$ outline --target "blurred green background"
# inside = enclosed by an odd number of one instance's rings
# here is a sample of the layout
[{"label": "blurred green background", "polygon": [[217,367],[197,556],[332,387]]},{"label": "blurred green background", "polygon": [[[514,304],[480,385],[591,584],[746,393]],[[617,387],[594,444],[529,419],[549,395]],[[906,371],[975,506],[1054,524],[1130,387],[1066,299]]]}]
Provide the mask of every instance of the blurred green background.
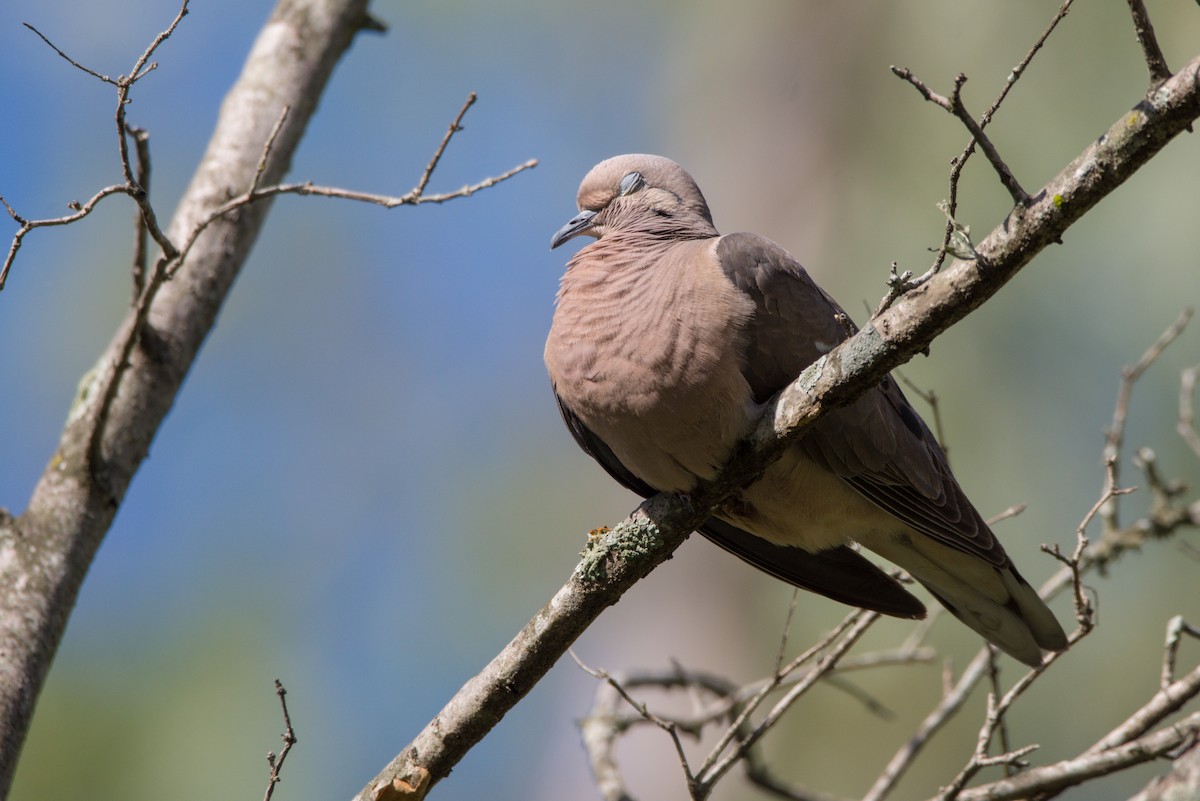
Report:
[{"label": "blurred green background", "polygon": [[[578,451],[558,419],[540,360],[557,280],[569,252],[547,250],[550,234],[573,214],[577,182],[595,161],[621,152],[658,152],[682,162],[700,182],[723,232],[751,229],[783,243],[858,318],[882,296],[888,263],[922,272],[940,235],[948,162],[966,143],[961,126],[887,72],[903,64],[943,92],[964,71],[968,106],[980,113],[1058,6],[1047,2],[633,2],[375,2],[388,34],[361,36],[336,71],[290,177],[396,195],[410,188],[468,91],[481,96],[430,185],[449,190],[537,156],[539,168],[463,202],[394,211],[330,200],[282,198],[130,493],[85,584],[38,709],[12,798],[206,799],[260,797],[282,724],[270,682],[284,681],[299,737],[276,798],[347,798],[382,767],[557,589],[574,564],[588,528],[618,522],[636,503]],[[955,471],[986,516],[1020,502],[1030,508],[998,530],[1023,571],[1036,584],[1055,569],[1038,544],[1066,544],[1102,486],[1100,452],[1120,373],[1200,292],[1200,146],[1184,135],[980,311],[939,339],[905,374],[938,393]],[[70,67],[19,24],[27,20],[83,64],[120,75],[177,10],[175,0],[13,0],[0,6],[0,61],[6,122],[0,129],[0,192],[23,216],[52,216],[118,178],[111,89]],[[55,443],[75,387],[124,313],[128,296],[132,206],[112,199],[83,224],[29,235],[1,299],[0,504],[19,513]],[[1011,719],[1014,743],[1039,742],[1038,763],[1078,753],[1155,690],[1165,621],[1178,612],[1200,623],[1197,561],[1173,543],[1153,545],[1090,584],[1099,592],[1100,628],[1033,690]],[[770,670],[791,591],[697,539],[633,591],[576,645],[581,658],[596,668],[667,667],[672,659],[748,681]],[[1124,3],[1078,3],[995,120],[993,138],[1027,189],[1039,187],[1142,96],[1147,76]],[[168,216],[202,151],[219,105],[271,4],[198,0],[135,93],[128,119],[152,133],[155,199]],[[766,743],[767,755],[785,778],[845,796],[860,795],[941,692],[941,668],[926,664],[855,678],[897,714],[882,721],[840,691],[819,687]],[[567,659],[437,788],[438,798],[595,798],[575,729],[595,684]],[[1155,447],[1164,472],[1200,485],[1200,468],[1173,433],[1179,369],[1200,361],[1200,328],[1192,327],[1136,388],[1128,443]],[[645,730],[621,747],[632,792],[643,798],[684,799],[681,773],[665,735]],[[979,697],[902,784],[895,799],[925,799],[952,776],[974,745]],[[960,216],[980,238],[1007,212],[1008,197],[979,157],[965,175]],[[1176,67],[1200,51],[1200,15],[1193,4],[1150,4],[1169,62]],[[798,647],[842,617],[843,607],[804,595],[791,640]],[[1066,795],[1075,799],[1123,799],[1165,765],[1153,766]],[[931,638],[961,668],[979,643],[964,627],[943,619]],[[887,622],[868,637],[868,646],[896,643],[908,624]],[[750,796],[740,776],[729,776],[717,798]],[[1121,502],[1126,521],[1145,510],[1145,492]],[[1126,459],[1123,483],[1143,483]]]}]

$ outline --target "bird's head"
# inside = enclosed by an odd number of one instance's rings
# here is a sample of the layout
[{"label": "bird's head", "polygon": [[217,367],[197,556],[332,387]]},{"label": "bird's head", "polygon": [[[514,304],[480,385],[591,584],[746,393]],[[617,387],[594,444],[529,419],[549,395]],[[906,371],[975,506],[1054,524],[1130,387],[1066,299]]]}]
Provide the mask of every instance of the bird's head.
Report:
[{"label": "bird's head", "polygon": [[551,250],[581,234],[599,238],[611,232],[628,231],[664,238],[698,238],[716,236],[707,202],[692,177],[672,160],[656,155],[633,154],[612,157],[593,167],[581,182],[577,198],[579,213],[556,232],[551,241]]}]

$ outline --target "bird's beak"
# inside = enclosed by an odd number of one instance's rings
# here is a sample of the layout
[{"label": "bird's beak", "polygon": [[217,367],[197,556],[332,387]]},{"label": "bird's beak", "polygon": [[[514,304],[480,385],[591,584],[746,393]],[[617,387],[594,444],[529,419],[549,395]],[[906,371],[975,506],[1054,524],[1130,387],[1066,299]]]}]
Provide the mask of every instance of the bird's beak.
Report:
[{"label": "bird's beak", "polygon": [[580,234],[591,233],[592,221],[598,212],[590,210],[584,210],[570,220],[553,235],[550,245],[551,250]]}]

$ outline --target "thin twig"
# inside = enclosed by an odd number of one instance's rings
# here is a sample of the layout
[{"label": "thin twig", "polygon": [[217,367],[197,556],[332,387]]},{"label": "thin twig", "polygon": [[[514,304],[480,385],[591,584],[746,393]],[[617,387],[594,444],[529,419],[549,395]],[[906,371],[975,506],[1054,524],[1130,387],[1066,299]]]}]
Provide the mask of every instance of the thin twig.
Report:
[{"label": "thin twig", "polygon": [[[136,302],[145,286],[148,256],[148,227],[145,215],[139,207],[134,219],[135,225],[134,250],[132,265],[132,302]],[[137,184],[141,187],[147,203],[149,203],[151,167],[148,131],[131,125],[127,127],[129,135],[133,137],[137,164],[136,177]]]},{"label": "thin twig", "polygon": [[[1107,432],[1103,456],[1106,461],[1112,460],[1114,475],[1119,475],[1119,463],[1117,457],[1123,447],[1126,424],[1134,385],[1149,368],[1158,360],[1165,349],[1181,335],[1193,315],[1193,309],[1185,308],[1160,336],[1152,343],[1135,363],[1123,368],[1111,424]],[[1104,520],[1108,528],[1119,528],[1117,511],[1115,505],[1105,510]]]},{"label": "thin twig", "polygon": [[284,745],[278,754],[268,752],[267,759],[270,770],[268,783],[264,797],[264,801],[271,801],[276,785],[281,781],[281,774],[284,762],[291,749],[298,741],[293,728],[286,702],[286,690],[277,678],[274,683],[275,691],[280,703],[285,727],[282,737]]},{"label": "thin twig", "polygon": [[[988,672],[989,682],[991,686],[990,695],[992,699],[1001,697],[1002,689],[997,654],[994,649],[989,649]],[[994,730],[995,735],[999,741],[999,747],[1002,754],[1012,751],[1006,719],[1001,712],[997,712],[997,719]],[[1004,762],[1005,775],[1011,775],[1015,767],[1011,762]]]},{"label": "thin twig", "polygon": [[290,112],[290,106],[285,105],[281,108],[280,113],[265,142],[248,194],[252,195],[258,190],[262,177],[266,170],[268,160],[278,137]]},{"label": "thin twig", "polygon": [[1027,505],[1022,503],[1012,505],[999,513],[985,520],[988,526],[990,527],[1004,521],[1018,516],[1026,510]]},{"label": "thin twig", "polygon": [[113,194],[131,194],[129,187],[125,185],[111,185],[101,189],[85,202],[81,204],[76,202],[69,204],[74,213],[60,217],[37,220],[28,220],[17,214],[2,196],[0,200],[12,218],[19,223],[20,227],[14,235],[4,262],[0,267],[0,291],[4,288],[10,269],[23,242],[25,235],[36,228],[57,226],[71,224],[89,215],[100,201]]},{"label": "thin twig", "polygon": [[141,79],[148,71],[156,68],[156,64],[147,65],[147,63],[156,50],[172,35],[185,16],[189,13],[188,8],[189,0],[183,0],[179,11],[167,28],[160,32],[135,62],[129,74],[129,83],[134,83]]},{"label": "thin twig", "polygon": [[[126,184],[136,186],[130,162],[126,137],[126,113],[129,93],[134,85],[151,70],[155,69],[157,65],[153,63],[146,66],[149,59],[158,48],[174,31],[188,12],[188,0],[182,0],[181,7],[173,21],[155,37],[135,62],[128,75],[119,77],[115,83],[118,92],[115,116],[121,167]],[[145,198],[136,193],[131,195],[139,203],[144,215],[151,217],[152,210]],[[157,227],[152,220],[148,218],[147,226]]]},{"label": "thin twig", "polygon": [[[955,232],[954,218],[957,213],[958,186],[963,169],[975,150],[976,141],[973,137],[959,155],[951,159],[951,168],[948,178],[947,221],[942,244],[935,252],[935,260],[926,275],[936,274],[940,269],[949,251],[951,239]],[[1073,0],[1064,0],[1050,22],[1025,55],[1010,72],[1003,88],[988,109],[981,115],[979,123],[981,129],[988,125],[1009,93],[1024,74],[1032,60],[1044,45],[1050,35],[1070,10]]]},{"label": "thin twig", "polygon": [[[713,761],[711,757],[697,773],[696,785],[709,789],[758,742],[761,737],[774,726],[787,709],[829,670],[836,665],[838,661],[880,616],[879,613],[857,610],[846,619],[855,621],[806,676],[803,680],[790,689],[773,707],[748,736],[743,739],[722,758]],[[713,754],[720,753],[715,748]]]},{"label": "thin twig", "polygon": [[1134,28],[1138,41],[1142,48],[1150,75],[1152,88],[1158,86],[1172,75],[1158,42],[1147,10],[1142,0],[1127,0],[1133,18]]},{"label": "thin twig", "polygon": [[335,187],[316,185],[310,182],[280,184],[249,191],[226,202],[212,212],[193,228],[180,251],[180,256],[174,263],[171,275],[182,267],[192,246],[207,227],[223,217],[241,208],[266,198],[281,195],[317,196],[342,199],[379,205],[388,208],[403,206],[413,206],[430,203],[440,204],[452,200],[469,197],[478,192],[492,187],[538,165],[538,159],[531,159],[502,173],[452,191],[436,194],[416,194],[412,191],[400,196],[383,195]]},{"label": "thin twig", "polygon": [[940,702],[925,718],[911,737],[893,756],[861,801],[880,801],[889,794],[932,737],[946,725],[963,706],[973,689],[986,673],[990,659],[988,649],[981,649],[968,665],[959,679],[948,692],[944,693]]},{"label": "thin twig", "polygon": [[794,588],[787,612],[778,650],[776,656],[774,671],[775,677],[782,677],[783,673],[784,660],[786,655],[788,637],[796,608],[798,604],[800,591],[799,588]]},{"label": "thin twig", "polygon": [[1160,679],[1160,688],[1165,691],[1174,681],[1179,644],[1184,634],[1200,640],[1200,629],[1186,622],[1182,615],[1175,615],[1168,623],[1164,647],[1163,663]]},{"label": "thin twig", "polygon": [[117,86],[118,82],[106,75],[97,72],[81,64],[69,56],[52,42],[43,33],[30,23],[26,22],[21,23],[40,38],[62,58],[76,68],[110,85]]},{"label": "thin twig", "polygon": [[1200,458],[1200,436],[1197,432],[1195,424],[1194,399],[1198,375],[1200,375],[1200,364],[1183,370],[1180,377],[1179,410],[1177,429],[1180,436],[1196,455]]},{"label": "thin twig", "polygon": [[982,127],[967,110],[961,96],[962,88],[968,78],[962,72],[955,78],[953,90],[949,98],[935,92],[919,79],[909,69],[892,66],[891,70],[896,76],[910,83],[927,100],[945,109],[956,116],[962,122],[994,168],[1002,184],[1010,194],[1015,205],[1022,206],[1028,205],[1031,197],[1020,185],[1015,176],[1000,156],[998,151],[984,132]]},{"label": "thin twig", "polygon": [[439,144],[431,159],[427,164],[417,184],[412,193],[418,197],[422,195],[445,150],[454,134],[463,129],[461,123],[467,111],[477,100],[476,92],[470,92],[467,98]]}]

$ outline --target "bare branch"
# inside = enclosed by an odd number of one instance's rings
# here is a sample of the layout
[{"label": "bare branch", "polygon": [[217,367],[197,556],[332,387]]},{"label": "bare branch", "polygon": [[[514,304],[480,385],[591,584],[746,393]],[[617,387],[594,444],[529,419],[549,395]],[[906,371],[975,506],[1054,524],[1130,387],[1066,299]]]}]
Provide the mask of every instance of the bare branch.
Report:
[{"label": "bare branch", "polygon": [[412,193],[418,197],[422,195],[432,174],[451,139],[455,133],[462,130],[461,122],[469,108],[475,103],[477,98],[476,93],[471,92],[453,121],[427,165]]},{"label": "bare branch", "polygon": [[1164,655],[1159,687],[1165,692],[1174,679],[1178,647],[1183,635],[1188,635],[1194,638],[1200,638],[1200,629],[1187,623],[1181,615],[1176,615],[1168,623],[1164,647]]},{"label": "bare branch", "polygon": [[267,162],[286,121],[291,108],[288,104],[281,107],[279,116],[274,126],[266,139],[254,176],[247,194],[252,195],[258,190],[263,176],[267,168]]},{"label": "bare branch", "polygon": [[[817,664],[778,701],[757,726],[722,758],[715,759],[711,756],[697,773],[696,784],[708,790],[757,743],[760,738],[773,727],[786,710],[815,683],[835,666],[840,659],[879,617],[878,613],[855,609],[844,621],[837,639]],[[731,738],[727,735],[713,751],[714,756],[724,749]],[[800,664],[816,651],[816,647],[795,660],[792,664]],[[739,717],[739,721],[747,719],[751,705],[747,704],[747,709]]]},{"label": "bare branch", "polygon": [[1118,747],[1061,761],[1052,765],[1030,769],[1017,775],[965,790],[958,794],[957,801],[1016,801],[1044,791],[1056,791],[1080,784],[1087,780],[1156,759],[1192,742],[1200,731],[1200,711],[1174,724]]},{"label": "bare branch", "polygon": [[986,675],[990,658],[988,649],[981,649],[968,665],[959,679],[921,723],[914,734],[894,755],[863,798],[863,801],[880,801],[889,794],[929,741],[962,707],[978,682]]},{"label": "bare branch", "polygon": [[[136,302],[145,286],[148,256],[148,226],[146,218],[139,206],[135,219],[134,253],[132,263],[132,283],[133,291],[132,302]],[[129,125],[127,131],[134,139],[137,167],[136,182],[143,190],[148,204],[151,178],[151,167],[148,131]]]},{"label": "bare branch", "polygon": [[1133,19],[1136,36],[1143,50],[1144,55],[1150,74],[1152,87],[1156,87],[1170,77],[1171,73],[1157,39],[1147,10],[1142,0],[1127,0]]},{"label": "bare branch", "polygon": [[298,741],[293,728],[286,702],[286,690],[277,678],[274,683],[275,691],[281,706],[285,729],[282,735],[284,746],[277,755],[273,752],[269,752],[267,759],[270,770],[268,784],[264,796],[264,801],[271,801],[276,786],[281,780],[281,774],[284,762],[291,749]]},{"label": "bare branch", "polygon": [[[150,71],[156,68],[156,64],[144,65],[157,49],[173,32],[187,13],[188,0],[182,0],[181,8],[169,26],[157,35],[135,62],[128,76],[122,76],[116,80],[117,96],[115,119],[120,162],[126,184],[131,187],[131,197],[138,202],[143,215],[147,217],[146,222],[148,229],[157,229],[157,225],[152,218],[153,212],[140,186],[135,181],[129,156],[126,135],[127,128],[126,115],[129,94],[134,84]],[[161,247],[166,235],[153,236]]]},{"label": "bare branch", "polygon": [[1184,308],[1171,325],[1152,343],[1135,363],[1123,369],[1112,421],[1107,436],[1104,457],[1108,458],[1117,454],[1122,446],[1133,386],[1149,368],[1159,359],[1166,348],[1182,334],[1194,313],[1193,308]]},{"label": "bare branch", "polygon": [[[1105,566],[1142,540],[1132,541],[1128,533],[1108,526],[1100,541],[1090,547],[1084,531],[1096,517],[1119,496],[1133,491],[1117,487],[1114,464],[1120,453],[1110,453],[1105,461],[1105,483],[1101,495],[1084,516],[1077,528],[1076,545],[1071,555],[1063,555],[1057,546],[1042,548],[1064,564],[1064,568],[1045,583],[1039,593],[1044,598],[1051,598],[1069,586],[1073,589],[1078,629],[1070,637],[1072,643],[1086,635],[1094,623],[1094,613],[1082,582],[1082,575],[1090,570]],[[987,648],[979,652],[935,709],[930,712],[909,741],[892,758],[862,801],[880,801],[889,794],[929,741],[962,706],[971,691],[988,673],[992,661]],[[1179,334],[1181,324],[1187,320],[1181,316],[1146,352],[1136,366],[1123,370],[1121,384],[1135,380],[1160,356],[1163,348]],[[1109,745],[1139,736],[1170,712],[1156,713],[1163,708],[1152,700],[1142,713],[1148,722],[1140,729],[1129,728],[1126,736],[1114,733]],[[980,765],[969,764],[951,785],[961,790]],[[1170,697],[1191,698],[1190,686],[1181,684],[1171,688]],[[1177,627],[1174,623],[1168,634],[1167,659],[1172,652],[1170,643],[1177,642],[1178,634],[1171,635]],[[1165,691],[1155,698],[1166,700],[1169,694]],[[1128,392],[1122,392],[1125,401],[1127,413]],[[1015,700],[1014,696],[1003,704],[1005,708]],[[1164,662],[1164,677],[1168,675]],[[1135,526],[1143,530],[1149,526]]]},{"label": "bare branch", "polygon": [[[1048,38],[1070,10],[1073,0],[1064,0],[1048,25],[1026,54],[1010,72],[1005,84],[996,98],[980,118],[980,127],[984,128],[988,125],[1009,93],[1024,74],[1032,60],[1044,45]],[[961,154],[951,160],[951,168],[948,178],[948,195],[946,203],[948,219],[941,246],[936,250],[935,260],[927,273],[935,273],[939,271],[947,255],[955,225],[954,218],[957,213],[958,186],[962,171],[975,149],[976,141],[973,137],[965,147]]]},{"label": "bare branch", "polygon": [[[19,517],[0,515],[0,586],[7,588],[0,601],[0,652],[5,653],[5,670],[0,672],[0,795],[7,793],[39,693],[85,574],[187,373],[266,216],[253,210],[209,232],[210,240],[193,250],[191,268],[159,291],[153,305],[158,325],[152,337],[140,337],[140,348],[124,349],[130,330],[138,325],[144,309],[131,309],[93,371],[86,375],[53,454]],[[280,3],[271,16],[268,34],[258,37],[247,63],[222,110],[208,152],[177,208],[174,230],[187,231],[210,210],[216,198],[224,199],[251,182],[257,154],[250,143],[262,142],[273,121],[256,103],[243,100],[271,95],[296,109],[276,147],[285,154],[265,180],[275,182],[297,145],[334,66],[363,24],[366,0],[324,0],[322,14],[312,14],[303,2]],[[278,47],[283,30],[302,35],[305,47]],[[103,389],[115,368],[125,371],[118,394]],[[10,249],[8,265],[28,230],[22,225]],[[99,194],[134,193],[129,181]],[[103,477],[97,477],[94,455],[100,451],[103,443]],[[147,233],[158,242],[157,224],[148,218]]]},{"label": "bare branch", "polygon": [[908,69],[892,66],[891,71],[898,77],[910,83],[925,99],[938,105],[950,112],[963,123],[996,171],[1002,184],[1009,192],[1015,205],[1024,206],[1030,202],[1030,197],[1020,185],[1010,169],[1000,156],[996,148],[984,132],[982,127],[966,109],[961,97],[961,90],[968,77],[961,73],[956,77],[952,94],[947,98],[933,91]]},{"label": "bare branch", "polygon": [[20,227],[14,235],[7,255],[0,269],[0,291],[4,288],[10,269],[23,242],[24,237],[32,230],[43,227],[50,227],[70,224],[88,216],[102,199],[114,194],[131,194],[127,185],[110,185],[96,192],[89,200],[82,204],[74,201],[69,205],[75,213],[56,218],[37,220],[28,220],[17,214],[4,198],[0,196],[0,201],[13,219],[19,223]]},{"label": "bare branch", "polygon": [[492,187],[538,165],[538,159],[530,159],[514,168],[453,191],[430,195],[423,194],[416,188],[401,196],[388,196],[341,188],[315,185],[310,182],[280,184],[250,190],[226,202],[212,212],[193,229],[167,273],[167,277],[173,276],[186,262],[189,251],[203,232],[214,222],[233,212],[262,200],[280,195],[316,196],[342,199],[379,205],[388,208],[419,205],[427,203],[439,204],[452,200],[469,197],[478,192]]},{"label": "bare branch", "polygon": [[1184,369],[1181,373],[1180,382],[1179,405],[1179,417],[1177,425],[1177,430],[1179,434],[1198,457],[1200,457],[1200,439],[1195,426],[1194,398],[1197,381],[1197,377],[1200,373],[1200,365]]},{"label": "bare branch", "polygon": [[62,58],[76,68],[104,82],[114,86],[118,86],[118,81],[97,72],[83,65],[72,58],[54,44],[39,30],[28,22],[21,23],[40,38]]},{"label": "bare branch", "polygon": [[1027,505],[1022,503],[1010,506],[1001,512],[989,518],[985,521],[990,527],[1004,521],[1018,516],[1026,510]]},{"label": "bare branch", "polygon": [[147,72],[156,68],[156,64],[146,64],[157,50],[174,32],[183,19],[188,13],[189,0],[183,0],[180,9],[175,17],[168,27],[159,33],[138,58],[129,73],[128,81],[131,85],[141,79]]}]

